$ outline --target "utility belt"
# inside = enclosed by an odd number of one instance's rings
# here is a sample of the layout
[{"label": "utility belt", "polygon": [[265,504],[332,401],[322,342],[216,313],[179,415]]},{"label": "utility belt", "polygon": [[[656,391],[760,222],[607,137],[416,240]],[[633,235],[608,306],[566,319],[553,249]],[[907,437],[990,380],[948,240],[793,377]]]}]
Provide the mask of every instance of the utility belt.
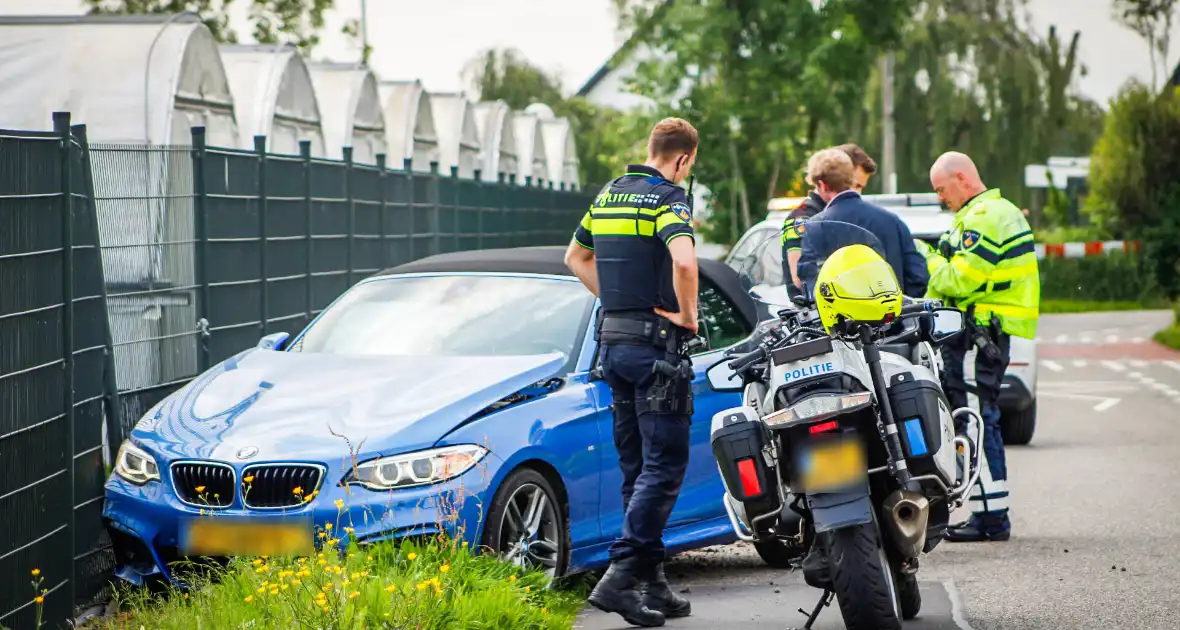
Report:
[{"label": "utility belt", "polygon": [[664,351],[664,359],[655,361],[652,367],[655,378],[644,400],[636,400],[636,411],[665,414],[689,415],[693,414],[693,399],[691,389],[693,372],[689,356],[697,338],[688,331],[653,313],[641,311],[618,311],[600,314],[595,337],[600,344],[627,345],[656,348]]}]

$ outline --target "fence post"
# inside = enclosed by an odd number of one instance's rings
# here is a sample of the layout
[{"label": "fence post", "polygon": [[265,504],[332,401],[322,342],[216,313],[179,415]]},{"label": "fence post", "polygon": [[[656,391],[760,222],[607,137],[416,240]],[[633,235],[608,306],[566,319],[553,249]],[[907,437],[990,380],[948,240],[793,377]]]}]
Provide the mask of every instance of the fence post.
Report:
[{"label": "fence post", "polygon": [[380,198],[378,224],[379,241],[378,241],[380,249],[379,258],[379,265],[382,270],[388,268],[388,261],[385,222],[387,206],[386,183],[386,154],[379,152],[376,156],[376,164],[378,171],[378,193]]},{"label": "fence post", "polygon": [[73,219],[72,140],[69,112],[53,112],[52,117],[55,131],[60,139],[61,182],[62,254],[62,332],[64,384],[63,391],[64,417],[67,432],[66,448],[69,476],[68,552],[70,571],[67,588],[69,608],[71,615],[76,603],[76,536],[75,519],[76,493],[74,405],[74,308]]},{"label": "fence post", "polygon": [[209,311],[210,289],[208,275],[208,216],[206,178],[206,158],[207,142],[206,129],[203,125],[191,127],[194,198],[194,233],[195,280],[199,293],[197,309],[198,351],[198,374],[205,372],[209,367],[210,358],[209,337]]},{"label": "fence post", "polygon": [[432,237],[431,254],[436,254],[440,253],[440,216],[439,199],[440,195],[439,184],[439,164],[436,160],[430,163],[431,183],[430,190],[431,216],[432,229],[431,232]]},{"label": "fence post", "polygon": [[311,154],[311,140],[300,140],[299,147],[303,172],[303,196],[305,228],[305,268],[306,284],[305,289],[306,322],[309,326],[314,316],[313,285],[313,251],[314,247],[313,232],[313,211],[311,175],[312,171]]},{"label": "fence post", "polygon": [[450,214],[452,219],[451,224],[452,225],[450,239],[453,243],[451,251],[460,251],[459,206],[459,166],[450,166],[450,174],[452,193],[451,197]]},{"label": "fence post", "polygon": [[258,224],[259,236],[260,308],[261,312],[260,329],[260,337],[266,335],[269,321],[267,267],[267,217],[268,211],[266,177],[266,137],[262,135],[255,135],[254,140],[254,148],[258,161],[258,182],[259,216]]},{"label": "fence post", "polygon": [[518,192],[516,179],[517,175],[514,173],[509,176],[509,184],[503,191],[501,205],[501,235],[502,247],[510,247],[515,244],[512,237],[512,230],[513,224],[511,220],[512,212],[510,207],[511,201]]},{"label": "fence post", "polygon": [[415,185],[413,167],[413,159],[409,157],[403,159],[403,169],[405,173],[406,181],[406,191],[407,197],[406,201],[407,215],[407,240],[409,251],[406,262],[412,261],[416,259],[416,242],[415,213]]},{"label": "fence post", "polygon": [[345,169],[345,191],[347,214],[347,229],[348,235],[346,257],[347,274],[346,279],[346,287],[352,287],[354,271],[355,227],[355,205],[353,179],[353,147],[342,147]]}]

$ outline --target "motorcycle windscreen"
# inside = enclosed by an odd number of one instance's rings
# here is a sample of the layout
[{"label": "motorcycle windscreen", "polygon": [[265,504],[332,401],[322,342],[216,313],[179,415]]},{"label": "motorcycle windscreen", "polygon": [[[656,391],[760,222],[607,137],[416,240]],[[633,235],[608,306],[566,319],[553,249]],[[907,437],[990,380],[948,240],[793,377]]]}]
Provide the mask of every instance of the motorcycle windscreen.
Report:
[{"label": "motorcycle windscreen", "polygon": [[805,293],[810,296],[814,291],[816,279],[822,266],[830,255],[842,248],[854,245],[864,245],[871,248],[883,257],[886,253],[881,242],[873,233],[856,225],[839,221],[814,218],[805,222],[798,228],[801,238],[801,252],[797,267],[797,273],[804,286]]}]

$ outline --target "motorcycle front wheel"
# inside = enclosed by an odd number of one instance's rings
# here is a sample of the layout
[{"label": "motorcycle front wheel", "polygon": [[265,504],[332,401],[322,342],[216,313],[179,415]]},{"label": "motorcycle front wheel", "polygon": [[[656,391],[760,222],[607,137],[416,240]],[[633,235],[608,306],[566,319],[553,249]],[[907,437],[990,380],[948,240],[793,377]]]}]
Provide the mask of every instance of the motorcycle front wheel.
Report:
[{"label": "motorcycle front wheel", "polygon": [[832,583],[844,622],[848,630],[900,630],[902,615],[893,573],[883,548],[875,523],[867,523],[830,532],[829,545],[829,554],[832,577]]}]

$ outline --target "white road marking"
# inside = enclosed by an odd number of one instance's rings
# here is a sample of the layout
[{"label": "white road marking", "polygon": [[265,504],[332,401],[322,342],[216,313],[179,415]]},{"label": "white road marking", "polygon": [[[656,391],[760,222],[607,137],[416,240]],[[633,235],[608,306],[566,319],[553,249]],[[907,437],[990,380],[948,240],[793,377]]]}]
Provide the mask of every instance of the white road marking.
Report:
[{"label": "white road marking", "polygon": [[1088,365],[1087,361],[1083,360],[1074,360],[1073,362],[1073,366],[1077,368],[1084,368]]},{"label": "white road marking", "polygon": [[1052,371],[1057,372],[1061,372],[1065,369],[1061,365],[1053,361],[1049,360],[1042,360],[1041,363],[1042,365]]},{"label": "white road marking", "polygon": [[1064,344],[1068,342],[1068,335],[1063,334],[1056,337],[1056,343],[1060,344]]},{"label": "white road marking", "polygon": [[1101,364],[1105,367],[1114,371],[1119,372],[1124,372],[1126,369],[1122,364],[1114,361],[1102,361]]},{"label": "white road marking", "polygon": [[1105,339],[1106,344],[1107,343],[1117,343],[1119,339],[1119,335],[1108,335]]},{"label": "white road marking", "polygon": [[1039,343],[1043,340],[1041,336],[1036,336],[1034,340],[1035,343]]},{"label": "white road marking", "polygon": [[1092,344],[1093,342],[1093,338],[1089,336],[1082,336],[1080,340],[1081,344]]},{"label": "white road marking", "polygon": [[1142,360],[1130,360],[1129,362],[1131,366],[1138,368],[1142,368],[1147,367],[1148,363]]},{"label": "white road marking", "polygon": [[1131,339],[1131,343],[1138,344],[1144,343],[1145,339],[1141,337],[1135,337]]},{"label": "white road marking", "polygon": [[1180,371],[1180,361],[1166,361],[1162,364],[1174,370]]},{"label": "white road marking", "polygon": [[1169,392],[1174,391],[1168,384],[1162,383],[1153,383],[1151,386],[1152,388],[1165,393]]},{"label": "white road marking", "polygon": [[1122,400],[1118,398],[1107,398],[1093,407],[1093,410],[1097,412],[1103,412],[1109,409],[1119,403]]},{"label": "white road marking", "polygon": [[962,598],[953,580],[946,580],[942,582],[951,604],[952,611],[952,619],[956,626],[961,630],[973,630],[966,618],[964,611],[965,609]]}]

